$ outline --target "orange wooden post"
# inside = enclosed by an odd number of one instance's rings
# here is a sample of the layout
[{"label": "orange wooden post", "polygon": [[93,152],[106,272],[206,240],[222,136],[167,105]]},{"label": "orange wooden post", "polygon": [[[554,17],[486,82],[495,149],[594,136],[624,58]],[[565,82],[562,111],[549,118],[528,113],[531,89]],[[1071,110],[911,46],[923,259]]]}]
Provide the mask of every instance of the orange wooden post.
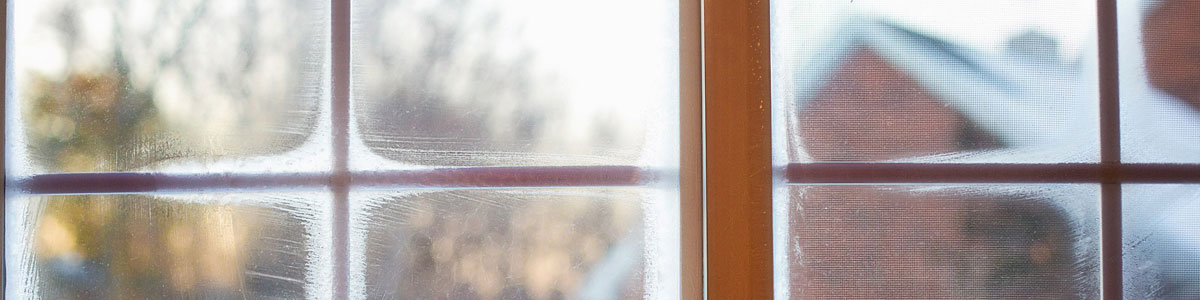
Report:
[{"label": "orange wooden post", "polygon": [[772,270],[771,165],[769,15],[769,2],[758,0],[705,0],[704,5],[704,71],[706,150],[705,156],[707,236],[706,274],[708,299],[770,299],[773,294]]}]

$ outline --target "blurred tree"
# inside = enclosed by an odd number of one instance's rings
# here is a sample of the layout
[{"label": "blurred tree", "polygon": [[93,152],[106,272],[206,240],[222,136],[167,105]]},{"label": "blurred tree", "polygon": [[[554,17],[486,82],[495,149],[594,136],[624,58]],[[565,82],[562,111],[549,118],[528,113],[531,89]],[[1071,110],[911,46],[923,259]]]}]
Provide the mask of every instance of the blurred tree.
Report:
[{"label": "blurred tree", "polygon": [[[45,38],[63,49],[29,49],[65,55],[64,69],[46,72],[38,62],[18,70],[26,78],[21,105],[28,153],[36,169],[52,172],[85,172],[140,169],[160,161],[211,154],[214,146],[231,155],[240,152],[222,141],[228,136],[246,137],[279,127],[272,124],[290,113],[261,114],[287,105],[272,104],[283,100],[289,78],[268,79],[280,66],[258,56],[280,56],[290,43],[261,46],[254,43],[281,43],[280,39],[255,37],[262,28],[254,24],[224,23],[218,3],[158,3],[150,17],[130,17],[144,8],[128,1],[98,1],[94,2],[46,1],[42,11],[26,10],[36,16],[49,16],[28,31],[50,30]],[[281,247],[277,241],[304,241],[303,231],[280,229],[299,220],[287,221],[286,215],[243,205],[187,203],[133,195],[82,195],[41,197],[35,205],[33,256],[39,278],[37,290],[43,298],[57,299],[243,298],[249,285],[257,285],[256,291],[274,291],[266,296],[293,298],[303,296],[290,291],[303,291],[303,283],[291,268],[304,263],[305,247],[279,252],[252,252],[251,235],[276,237],[276,242],[259,242]],[[221,28],[238,30],[224,37],[235,42],[232,55],[223,55],[212,46],[192,39],[207,38]],[[269,22],[271,16],[259,16],[255,7],[271,3],[245,1],[249,21]],[[286,147],[299,141],[288,142],[275,139],[243,139],[240,143],[266,143]],[[273,281],[247,277],[242,273],[277,274]],[[163,93],[163,89],[191,90],[185,98],[176,93]],[[162,103],[177,106],[166,115],[159,107]],[[283,219],[277,223],[258,224],[257,219]],[[305,113],[297,119],[312,121],[314,113]],[[306,130],[294,130],[290,136],[305,137]],[[217,77],[226,83],[205,86]],[[183,112],[178,107],[181,102],[191,102]],[[282,9],[273,13],[286,15],[292,12]],[[267,89],[250,88],[263,83]],[[197,61],[197,55],[212,56]]]},{"label": "blurred tree", "polygon": [[117,71],[98,74],[72,73],[64,81],[53,81],[44,77],[37,77],[31,85],[32,94],[25,113],[28,126],[27,138],[29,145],[29,152],[38,164],[52,170],[79,172],[100,169],[132,169],[152,161],[178,155],[178,150],[172,151],[167,146],[142,152],[134,152],[124,145],[164,136],[163,123],[148,93],[133,89],[124,68],[118,67]]}]

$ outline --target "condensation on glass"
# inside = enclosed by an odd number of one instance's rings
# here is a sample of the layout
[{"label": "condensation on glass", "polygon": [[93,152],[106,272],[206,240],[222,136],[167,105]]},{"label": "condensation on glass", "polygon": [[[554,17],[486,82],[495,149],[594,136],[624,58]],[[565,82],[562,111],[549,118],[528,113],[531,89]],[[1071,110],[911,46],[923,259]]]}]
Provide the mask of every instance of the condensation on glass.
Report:
[{"label": "condensation on glass", "polygon": [[330,235],[327,194],[292,194],[122,195],[23,196],[8,200],[5,215],[6,298],[21,299],[173,299],[192,298],[215,299],[326,299],[331,267],[328,246]]},{"label": "condensation on glass", "polygon": [[1139,185],[1125,185],[1123,189],[1122,214],[1124,299],[1200,299],[1200,185],[1143,184]]},{"label": "condensation on glass", "polygon": [[1120,1],[1118,10],[1120,70],[1122,161],[1138,163],[1200,163],[1200,33],[1200,1],[1186,0],[1144,0],[1140,1]]},{"label": "condensation on glass", "polygon": [[[353,172],[459,167],[634,166],[656,174],[674,174],[679,162],[679,22],[677,1],[423,0],[412,1],[352,0],[351,75],[349,167]],[[355,298],[560,298],[606,299],[623,298],[670,299],[679,297],[679,208],[676,175],[665,175],[641,182],[644,187],[596,188],[591,187],[404,190],[375,187],[351,190],[350,294]]]},{"label": "condensation on glass", "polygon": [[[678,173],[679,21],[676,1],[544,1],[540,0],[352,1],[350,118],[347,124],[332,124],[332,36],[331,19],[331,0],[265,1],[28,0],[11,2],[5,171],[11,187],[5,200],[5,296],[22,299],[231,298],[326,299],[335,293],[335,253],[348,252],[350,298],[403,297],[480,297],[676,299],[680,290]],[[347,128],[350,178],[374,178],[370,187],[351,187],[350,215],[339,218],[327,193],[295,195],[300,189],[323,190],[330,170],[335,128]],[[552,175],[521,181],[524,188],[421,187],[392,185],[393,175],[440,174],[450,182],[471,183],[473,174],[494,179],[547,171]],[[71,182],[85,177],[97,186],[122,179],[129,186],[105,185],[104,190],[138,189],[139,195],[30,195],[38,178]],[[634,187],[596,187],[570,180],[618,169],[601,177],[637,177],[623,182]],[[334,220],[348,221],[350,246],[334,244]],[[509,168],[432,171],[428,169],[501,165]],[[221,184],[239,185],[233,193]]]},{"label": "condensation on glass", "polygon": [[1094,162],[1098,160],[1098,128],[1096,72],[1095,11],[1094,1],[992,1],[985,3],[954,1],[851,1],[791,0],[772,2],[772,75],[777,162],[891,161],[1025,163]]},{"label": "condensation on glass", "polygon": [[[1099,136],[1095,2],[1086,0],[969,2],[936,0],[908,1],[859,0],[853,1],[787,0],[771,2],[771,54],[773,166],[781,170],[788,164],[850,162],[987,163],[1095,163],[1099,158]],[[801,185],[777,175],[773,200],[775,296],[781,299],[909,298],[920,299],[1011,298],[1092,299],[1100,297],[1099,188],[1093,185],[991,185],[905,186],[901,177],[892,185]]]},{"label": "condensation on glass", "polygon": [[678,265],[664,261],[662,238],[671,238],[670,232],[663,232],[665,212],[656,206],[669,199],[672,191],[650,188],[561,188],[557,189],[518,189],[393,191],[373,190],[357,191],[352,194],[351,252],[352,296],[369,299],[395,298],[403,299],[670,299],[678,288],[664,284],[664,277],[678,276]]},{"label": "condensation on glass", "polygon": [[[17,174],[54,172],[163,171],[274,169],[328,169],[327,151],[328,129],[321,129],[328,82],[328,2],[312,0],[294,1],[208,1],[176,2],[113,0],[91,1],[87,0],[11,1],[7,112],[7,166]],[[309,164],[233,163],[229,160],[269,155],[277,162],[285,152],[306,156]]]},{"label": "condensation on glass", "polygon": [[[1200,163],[1200,43],[1200,1],[1186,0],[1144,0],[1140,1],[1119,1],[1118,9],[1121,99],[1121,152],[1123,161],[1137,163]],[[1200,185],[1125,185],[1122,192],[1123,278],[1125,299],[1195,299],[1200,297],[1200,221]]]},{"label": "condensation on glass", "polygon": [[[470,0],[454,1],[426,0],[408,1],[364,0],[353,2],[353,135],[351,168],[362,169],[438,166],[555,165],[675,165],[678,146],[678,3],[674,1],[634,1]],[[368,153],[382,157],[376,161]]]},{"label": "condensation on glass", "polygon": [[1026,186],[1004,185],[949,186],[857,185],[794,185],[787,188],[786,263],[775,266],[787,269],[783,280],[790,299],[1098,299],[1100,290],[1099,189],[1097,185],[1046,185]]}]

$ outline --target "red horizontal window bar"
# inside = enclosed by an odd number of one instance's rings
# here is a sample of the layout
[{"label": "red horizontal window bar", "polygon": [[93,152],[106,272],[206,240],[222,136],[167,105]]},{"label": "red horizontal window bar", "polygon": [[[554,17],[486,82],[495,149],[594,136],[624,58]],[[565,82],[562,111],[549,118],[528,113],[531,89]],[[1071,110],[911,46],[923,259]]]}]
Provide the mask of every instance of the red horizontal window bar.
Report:
[{"label": "red horizontal window bar", "polygon": [[[631,186],[645,184],[662,177],[655,172],[632,166],[549,166],[545,167],[479,167],[386,171],[350,172],[351,186],[414,188],[469,188],[492,187],[560,187],[583,186]],[[331,185],[331,174],[327,173],[199,174],[180,174],[125,172],[107,173],[71,173],[36,175],[16,182],[17,188],[31,194],[68,194],[133,193],[242,190],[313,189],[324,188]]]},{"label": "red horizontal window bar", "polygon": [[1161,183],[1200,183],[1200,165],[1194,164],[928,164],[906,163],[796,163],[786,166],[786,178],[788,183],[799,184],[914,183]]},{"label": "red horizontal window bar", "polygon": [[629,186],[642,184],[652,177],[645,169],[629,166],[561,166],[557,167],[497,167],[475,168],[453,168],[412,171],[366,172],[352,174],[351,184],[355,186],[407,186],[430,187],[561,187],[582,186]]},{"label": "red horizontal window bar", "polygon": [[[797,163],[786,166],[786,181],[793,184],[970,183],[1200,183],[1200,164],[928,164],[906,163]],[[351,172],[351,185],[366,187],[426,188],[564,187],[595,186],[630,186],[650,184],[661,178],[672,178],[670,172],[630,166],[540,166],[536,167],[477,167],[384,171]],[[330,186],[331,173],[195,174],[146,173],[136,172],[113,172],[109,173],[71,173],[36,175],[16,182],[18,189],[31,194],[84,194],[109,193],[195,192],[239,190],[318,189]]]}]

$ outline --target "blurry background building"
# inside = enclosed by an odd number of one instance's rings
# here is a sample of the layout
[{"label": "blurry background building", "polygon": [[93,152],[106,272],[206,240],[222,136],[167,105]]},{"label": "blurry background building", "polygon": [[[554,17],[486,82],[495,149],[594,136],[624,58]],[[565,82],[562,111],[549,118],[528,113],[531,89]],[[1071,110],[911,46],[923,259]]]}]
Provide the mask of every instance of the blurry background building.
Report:
[{"label": "blurry background building", "polygon": [[[971,298],[1092,298],[1100,276],[1079,276],[1079,272],[1098,272],[1098,235],[1084,228],[1098,225],[1095,214],[1077,211],[1058,192],[976,187],[944,188],[893,186],[810,186],[791,188],[790,248],[793,256],[790,277],[791,296],[806,299],[844,298],[863,299],[896,298],[952,299]],[[988,152],[1027,151],[1080,128],[1065,116],[1079,112],[1071,106],[1088,104],[1078,100],[1079,65],[1059,57],[1054,39],[1033,31],[1014,36],[1008,44],[1009,53],[991,55],[940,39],[885,20],[851,17],[799,77],[807,88],[798,93],[801,104],[790,123],[799,131],[791,148],[812,161],[828,162],[901,161],[941,155],[986,157]],[[1046,99],[1050,96],[1071,97],[1064,99]]]},{"label": "blurry background building", "polygon": [[[1095,162],[1097,139],[1095,59],[1086,48],[1081,55],[1062,52],[1062,35],[1034,30],[1015,31],[1000,46],[990,50],[954,34],[955,30],[927,23],[941,21],[940,16],[918,21],[877,13],[848,13],[814,43],[784,42],[797,48],[799,67],[783,70],[793,88],[780,91],[795,109],[785,111],[789,154],[794,162],[841,162],[1034,163]],[[784,192],[788,205],[788,294],[796,298],[912,298],[927,299],[1006,298],[1092,299],[1100,297],[1098,188],[1079,185],[953,185],[946,186],[864,185],[793,185]],[[1184,53],[1196,49],[1195,21],[1200,13],[1195,1],[1149,1],[1144,8],[1132,1],[1122,4],[1122,149],[1125,162],[1194,163],[1200,160],[1200,114],[1185,83],[1200,83],[1194,67],[1200,59]],[[1198,296],[1197,233],[1200,195],[1195,185],[1127,185],[1124,192],[1125,292],[1127,298],[1188,299]]]}]

